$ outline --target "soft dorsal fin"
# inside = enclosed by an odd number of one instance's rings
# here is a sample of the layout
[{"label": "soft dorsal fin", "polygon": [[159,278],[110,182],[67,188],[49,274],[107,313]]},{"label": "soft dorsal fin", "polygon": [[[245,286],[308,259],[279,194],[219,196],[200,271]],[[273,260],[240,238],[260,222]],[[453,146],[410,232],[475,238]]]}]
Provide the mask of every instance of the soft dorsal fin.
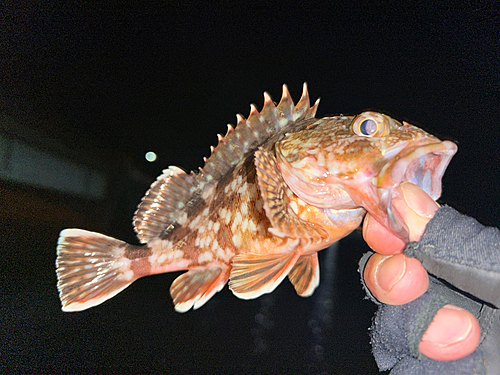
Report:
[{"label": "soft dorsal fin", "polygon": [[306,83],[304,83],[302,95],[298,103],[294,105],[286,85],[283,85],[283,94],[280,102],[276,107],[269,94],[264,93],[264,105],[260,113],[253,104],[248,119],[238,114],[236,129],[229,125],[226,137],[218,136],[219,142],[216,148],[212,148],[212,153],[198,173],[192,172],[188,174],[179,168],[175,167],[170,167],[163,172],[151,186],[139,205],[133,220],[135,230],[139,239],[143,243],[160,236],[166,232],[177,223],[182,224],[185,208],[192,204],[202,195],[204,190],[232,170],[249,152],[254,150],[272,136],[278,134],[280,130],[297,121],[314,117],[319,103],[319,98],[311,108]]},{"label": "soft dorsal fin", "polygon": [[141,243],[145,243],[162,235],[169,226],[179,221],[182,216],[182,212],[192,198],[198,187],[198,178],[193,172],[188,174],[178,167],[171,166],[164,171],[151,186],[142,199],[135,213],[133,220],[134,229]]}]

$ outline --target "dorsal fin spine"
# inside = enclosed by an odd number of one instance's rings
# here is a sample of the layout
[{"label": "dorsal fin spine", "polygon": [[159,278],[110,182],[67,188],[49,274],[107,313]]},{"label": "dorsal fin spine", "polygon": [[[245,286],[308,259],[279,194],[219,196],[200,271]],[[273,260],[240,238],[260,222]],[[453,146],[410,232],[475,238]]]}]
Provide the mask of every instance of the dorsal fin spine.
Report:
[{"label": "dorsal fin spine", "polygon": [[320,99],[319,97],[315,102],[315,104],[306,111],[306,118],[311,118],[315,117],[319,105]]},{"label": "dorsal fin spine", "polygon": [[294,121],[305,113],[309,107],[309,97],[306,83],[303,84],[303,89],[302,94],[298,102],[295,106],[293,113],[293,119]]},{"label": "dorsal fin spine", "polygon": [[244,116],[240,114],[236,114],[237,120],[237,126],[241,126],[240,125],[245,123],[245,118]]},{"label": "dorsal fin spine", "polygon": [[277,107],[281,112],[282,114],[282,118],[286,119],[287,121],[292,119],[292,111],[294,107],[294,104],[292,100],[288,89],[286,85],[283,85],[282,96],[282,97]]}]

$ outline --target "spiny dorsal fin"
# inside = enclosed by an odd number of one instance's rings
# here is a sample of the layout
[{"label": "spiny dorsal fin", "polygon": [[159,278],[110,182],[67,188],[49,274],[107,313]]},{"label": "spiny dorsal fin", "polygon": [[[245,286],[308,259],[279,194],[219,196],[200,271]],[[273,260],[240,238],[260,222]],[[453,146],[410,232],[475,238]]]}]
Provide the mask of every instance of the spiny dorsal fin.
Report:
[{"label": "spiny dorsal fin", "polygon": [[134,229],[141,243],[145,243],[162,235],[169,226],[179,221],[182,215],[183,210],[188,204],[191,199],[198,188],[198,177],[193,173],[188,174],[178,167],[171,166],[164,171],[151,186],[142,199],[135,213],[133,220]]},{"label": "spiny dorsal fin", "polygon": [[270,137],[278,133],[281,129],[293,122],[314,117],[319,103],[319,98],[311,108],[309,101],[309,96],[306,83],[304,82],[302,96],[295,106],[286,85],[283,85],[283,94],[280,102],[276,107],[267,91],[264,94],[264,105],[260,113],[254,105],[252,105],[248,119],[246,119],[241,115],[237,114],[237,125],[235,129],[229,124],[228,131],[225,137],[220,137],[217,147],[213,149],[211,154],[202,170],[206,182],[217,180],[231,170],[237,163],[241,161],[247,152],[256,148],[263,143]]}]

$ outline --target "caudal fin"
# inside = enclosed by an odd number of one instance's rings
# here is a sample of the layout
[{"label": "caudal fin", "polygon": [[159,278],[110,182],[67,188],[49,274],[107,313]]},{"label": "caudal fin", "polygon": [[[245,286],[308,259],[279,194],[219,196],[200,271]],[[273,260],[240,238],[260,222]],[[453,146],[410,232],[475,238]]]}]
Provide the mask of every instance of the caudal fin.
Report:
[{"label": "caudal fin", "polygon": [[63,311],[80,311],[97,305],[113,297],[132,283],[136,278],[130,267],[130,260],[123,255],[128,245],[124,242],[98,233],[77,229],[66,229],[61,232],[58,242],[56,266],[57,267],[58,287]]}]

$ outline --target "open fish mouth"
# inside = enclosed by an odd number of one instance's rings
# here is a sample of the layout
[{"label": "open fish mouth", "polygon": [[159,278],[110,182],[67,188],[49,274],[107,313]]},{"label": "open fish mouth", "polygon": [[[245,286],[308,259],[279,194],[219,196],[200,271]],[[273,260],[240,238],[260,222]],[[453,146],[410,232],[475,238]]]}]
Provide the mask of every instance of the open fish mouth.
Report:
[{"label": "open fish mouth", "polygon": [[390,229],[396,234],[403,239],[407,239],[408,230],[399,216],[396,211],[392,209],[392,199],[396,193],[398,195],[397,189],[401,183],[406,181],[417,185],[435,200],[440,197],[442,184],[441,183],[442,177],[451,159],[457,151],[457,147],[455,143],[448,141],[442,141],[440,142],[407,147],[400,152],[387,163],[373,182],[377,189],[377,193],[379,198],[379,209],[383,212],[387,212],[387,223]]},{"label": "open fish mouth", "polygon": [[[441,179],[451,159],[458,149],[453,142],[440,140],[431,136],[422,139],[410,142],[402,141],[388,149],[384,150],[381,169],[373,174],[362,169],[351,175],[329,173],[325,166],[318,165],[315,158],[309,156],[302,159],[294,164],[288,161],[281,151],[280,144],[276,144],[276,157],[282,176],[293,192],[305,202],[321,209],[330,210],[349,210],[362,208],[368,212],[380,223],[389,229],[404,241],[408,242],[408,229],[398,214],[392,207],[392,199],[401,194],[399,187],[402,182],[409,182],[417,185],[435,200],[441,195]],[[373,161],[368,158],[357,160],[361,166],[364,162],[367,166],[379,164],[379,161]]]}]

